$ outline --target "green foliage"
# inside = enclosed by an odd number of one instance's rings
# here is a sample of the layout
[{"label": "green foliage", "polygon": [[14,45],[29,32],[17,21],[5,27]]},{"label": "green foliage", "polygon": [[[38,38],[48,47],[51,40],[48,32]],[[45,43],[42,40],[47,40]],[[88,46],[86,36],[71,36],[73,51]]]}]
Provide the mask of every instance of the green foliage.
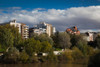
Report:
[{"label": "green foliage", "polygon": [[78,60],[83,59],[84,55],[83,54],[77,47],[73,47],[73,49],[72,56],[74,60]]},{"label": "green foliage", "polygon": [[21,35],[18,30],[19,29],[13,26],[11,26],[8,24],[3,26],[3,27],[7,29],[10,29],[12,34],[14,37],[14,46],[16,47],[20,44],[21,40],[22,40]]},{"label": "green foliage", "polygon": [[70,35],[71,37],[72,48],[76,46],[83,54],[83,55],[87,55],[88,46],[87,43],[88,42],[83,39],[83,35]]},{"label": "green foliage", "polygon": [[100,52],[98,52],[98,53],[90,57],[89,64],[88,62],[88,67],[100,67]]},{"label": "green foliage", "polygon": [[0,43],[0,52],[5,52],[5,50],[1,47],[2,45]]},{"label": "green foliage", "polygon": [[53,45],[53,41],[51,37],[50,37],[46,34],[39,34],[41,35],[34,34],[34,36],[33,36],[35,40],[39,40],[41,42],[47,41],[52,45]]},{"label": "green foliage", "polygon": [[71,39],[72,47],[76,46],[79,41],[84,41],[85,42],[84,38],[83,40],[83,35],[76,35],[70,34]]},{"label": "green foliage", "polygon": [[89,46],[88,45],[87,51],[87,55],[92,56],[95,52],[94,48]]},{"label": "green foliage", "polygon": [[82,40],[79,40],[77,43],[76,47],[77,47],[81,50],[84,55],[87,55],[87,51],[88,47],[87,42]]},{"label": "green foliage", "polygon": [[23,62],[24,63],[26,63],[28,61],[29,57],[29,56],[25,51],[24,49],[20,54],[19,60]]},{"label": "green foliage", "polygon": [[48,53],[47,58],[47,60],[50,61],[57,61],[57,59],[58,59],[56,55],[55,56],[52,50]]},{"label": "green foliage", "polygon": [[52,34],[52,38],[54,42],[54,45],[53,46],[57,48],[60,48],[60,45],[59,40],[60,42],[59,35],[59,31],[57,31],[53,36]]},{"label": "green foliage", "polygon": [[58,60],[61,62],[68,62],[73,61],[72,52],[65,50],[67,51],[63,51],[65,52],[60,55],[58,55]]},{"label": "green foliage", "polygon": [[32,62],[38,62],[38,57],[34,55],[36,54],[34,53],[33,52],[32,56],[29,57],[29,61]]},{"label": "green foliage", "polygon": [[9,51],[4,54],[4,61],[10,63],[17,62],[19,57],[19,50],[18,50],[14,47],[12,47],[7,50]]},{"label": "green foliage", "polygon": [[71,45],[70,40],[70,36],[65,32],[63,32],[59,34],[60,42],[61,47],[65,49],[66,48],[70,48]]},{"label": "green foliage", "polygon": [[35,38],[31,38],[25,41],[26,46],[25,44],[25,50],[27,53],[27,54],[31,56],[35,51],[37,53],[42,52],[47,52],[51,50],[52,49],[52,45],[46,41],[42,42],[35,40],[33,39]]},{"label": "green foliage", "polygon": [[73,60],[72,53],[67,51],[66,50],[63,54],[63,56],[66,61],[72,61]]},{"label": "green foliage", "polygon": [[40,44],[42,45],[41,52],[48,52],[52,49],[52,45],[46,41],[45,41]]},{"label": "green foliage", "polygon": [[70,36],[65,32],[60,32],[62,33],[56,32],[58,33],[54,33],[56,34],[52,37],[54,41],[55,45],[53,45],[57,48],[61,48],[65,49],[66,48],[70,48],[71,45],[70,40]]},{"label": "green foliage", "polygon": [[98,36],[97,36],[94,42],[94,43],[100,50],[100,35]]},{"label": "green foliage", "polygon": [[35,46],[34,45],[36,44],[36,40],[35,42],[34,38],[33,38],[26,40],[24,44],[25,44],[25,51],[26,51],[28,55],[32,55],[34,53],[32,52],[35,52],[36,49],[34,49],[34,51],[33,50],[33,49]]},{"label": "green foliage", "polygon": [[2,48],[5,49],[6,49],[11,46],[13,46],[18,47],[18,46],[21,42],[21,36],[18,31],[18,28],[13,27],[15,26],[11,26],[8,24],[6,25],[0,26],[0,43],[2,44]]},{"label": "green foliage", "polygon": [[9,47],[13,46],[14,41],[14,37],[11,32],[11,30],[3,27],[0,27],[0,43],[3,45],[1,46],[3,49],[7,49]]}]

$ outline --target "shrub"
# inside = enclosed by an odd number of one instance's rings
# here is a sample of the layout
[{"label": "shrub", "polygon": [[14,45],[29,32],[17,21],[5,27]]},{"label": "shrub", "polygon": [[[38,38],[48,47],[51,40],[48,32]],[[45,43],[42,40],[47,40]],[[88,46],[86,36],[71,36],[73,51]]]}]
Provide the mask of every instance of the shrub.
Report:
[{"label": "shrub", "polygon": [[98,52],[98,53],[90,57],[88,65],[88,67],[100,67],[100,52]]},{"label": "shrub", "polygon": [[50,51],[47,56],[47,60],[52,61],[57,61],[57,57],[58,56],[54,55],[53,51]]},{"label": "shrub", "polygon": [[28,54],[23,50],[20,54],[20,59],[19,57],[20,61],[22,61],[24,63],[26,63],[29,58]]},{"label": "shrub", "polygon": [[82,53],[77,47],[73,47],[73,49],[72,56],[74,60],[78,60],[83,58],[84,57]]},{"label": "shrub", "polygon": [[73,60],[72,56],[72,52],[66,51],[63,53],[63,60],[68,61],[72,61]]},{"label": "shrub", "polygon": [[4,54],[4,61],[7,63],[16,63],[18,61],[19,55],[19,51],[14,47],[12,47],[7,50],[9,51]]}]

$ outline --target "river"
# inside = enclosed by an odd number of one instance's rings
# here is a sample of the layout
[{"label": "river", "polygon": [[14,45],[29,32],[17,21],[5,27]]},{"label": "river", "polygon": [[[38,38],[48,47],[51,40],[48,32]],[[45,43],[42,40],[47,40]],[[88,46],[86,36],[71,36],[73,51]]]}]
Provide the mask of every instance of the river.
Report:
[{"label": "river", "polygon": [[0,67],[87,67],[87,65],[81,64],[72,64],[68,63],[70,64],[58,63],[60,64],[56,63],[37,63],[33,64],[0,64]]}]

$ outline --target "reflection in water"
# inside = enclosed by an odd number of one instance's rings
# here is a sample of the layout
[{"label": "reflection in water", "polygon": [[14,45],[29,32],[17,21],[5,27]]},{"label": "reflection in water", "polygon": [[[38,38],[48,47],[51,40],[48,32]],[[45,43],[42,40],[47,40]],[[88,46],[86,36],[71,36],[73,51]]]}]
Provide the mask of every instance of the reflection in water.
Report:
[{"label": "reflection in water", "polygon": [[88,67],[86,65],[78,64],[65,64],[63,63],[64,64],[60,63],[62,64],[57,63],[59,64],[55,63],[57,64],[51,63],[38,63],[34,64],[0,64],[0,67]]}]

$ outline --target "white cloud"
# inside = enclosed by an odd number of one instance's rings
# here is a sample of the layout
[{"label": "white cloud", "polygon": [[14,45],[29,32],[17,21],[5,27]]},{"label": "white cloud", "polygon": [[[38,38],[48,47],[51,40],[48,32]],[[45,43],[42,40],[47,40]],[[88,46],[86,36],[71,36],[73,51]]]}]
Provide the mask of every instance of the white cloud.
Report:
[{"label": "white cloud", "polygon": [[[57,30],[63,31],[61,30],[65,31],[66,29],[67,28],[75,25],[78,26],[79,29],[100,29],[100,6],[90,6],[88,7],[75,7],[67,9],[62,10],[58,9],[52,9],[44,10],[44,8],[38,8],[31,11],[23,10],[17,10],[13,12],[9,13],[4,13],[1,15],[0,16],[0,23],[6,22],[10,20],[15,19],[19,22],[21,22],[31,25],[36,24],[42,21],[44,21],[48,23],[53,24],[55,27],[56,25]],[[44,11],[39,11],[39,10],[43,10]]]}]

